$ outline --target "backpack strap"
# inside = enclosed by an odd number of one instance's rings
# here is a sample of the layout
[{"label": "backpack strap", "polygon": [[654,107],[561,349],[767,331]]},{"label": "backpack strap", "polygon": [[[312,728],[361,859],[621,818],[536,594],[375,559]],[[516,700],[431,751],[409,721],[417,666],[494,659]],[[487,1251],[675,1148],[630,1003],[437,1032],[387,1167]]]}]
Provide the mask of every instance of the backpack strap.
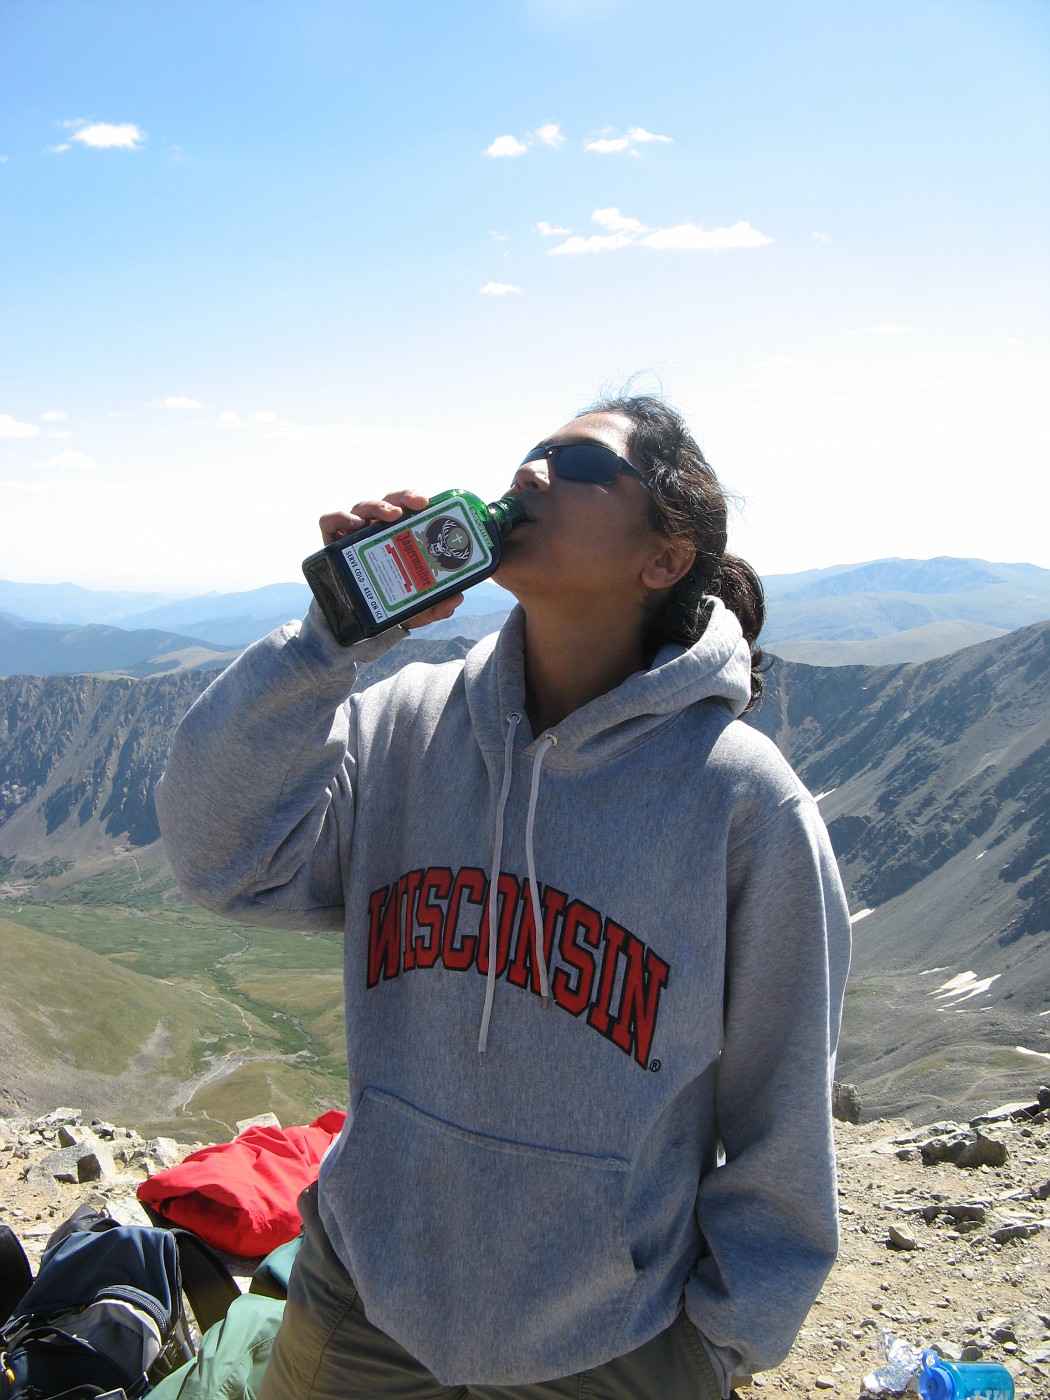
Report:
[{"label": "backpack strap", "polygon": [[168,1226],[177,1244],[183,1288],[201,1332],[224,1318],[233,1300],[241,1296],[241,1289],[220,1257],[207,1243],[190,1230]]},{"label": "backpack strap", "polygon": [[32,1270],[26,1253],[13,1230],[8,1225],[0,1225],[0,1325],[14,1314],[18,1304],[33,1281]]}]

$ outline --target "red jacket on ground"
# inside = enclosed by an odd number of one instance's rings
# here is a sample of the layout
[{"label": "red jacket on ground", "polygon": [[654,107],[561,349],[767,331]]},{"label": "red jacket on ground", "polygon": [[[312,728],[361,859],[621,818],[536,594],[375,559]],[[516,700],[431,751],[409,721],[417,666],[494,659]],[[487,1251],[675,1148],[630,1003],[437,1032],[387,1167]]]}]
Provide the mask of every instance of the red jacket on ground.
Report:
[{"label": "red jacket on ground", "polygon": [[137,1195],[142,1202],[174,1224],[184,1226],[218,1249],[242,1256],[260,1256],[297,1236],[302,1224],[297,1202],[300,1192],[315,1181],[325,1150],[342,1129],[346,1114],[331,1110],[308,1126],[278,1127],[251,1126],[229,1143],[211,1145],[188,1155],[183,1162],[159,1173],[139,1185]]}]

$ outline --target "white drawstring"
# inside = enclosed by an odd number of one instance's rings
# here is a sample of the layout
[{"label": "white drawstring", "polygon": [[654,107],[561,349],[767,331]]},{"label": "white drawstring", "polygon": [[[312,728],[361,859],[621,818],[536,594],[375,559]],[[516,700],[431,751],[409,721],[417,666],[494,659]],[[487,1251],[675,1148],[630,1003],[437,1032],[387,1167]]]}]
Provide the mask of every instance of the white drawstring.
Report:
[{"label": "white drawstring", "polygon": [[533,834],[541,766],[545,755],[550,748],[556,745],[558,739],[548,732],[544,737],[535,757],[525,833],[526,857],[535,930],[535,958],[538,967],[543,1010],[549,1009],[549,996],[548,973],[543,946],[543,922],[536,878],[533,845]]},{"label": "white drawstring", "polygon": [[[505,748],[503,780],[496,808],[494,846],[487,902],[489,938],[485,999],[478,1043],[478,1054],[486,1054],[488,1037],[495,992],[498,949],[497,899],[504,830],[504,812],[512,780],[514,738],[521,716],[513,712],[508,718],[508,729]],[[546,754],[558,741],[553,734],[548,733],[543,736],[534,760],[525,834],[526,857],[534,925],[534,951],[539,975],[543,1009],[549,1008],[549,981],[543,946],[543,921],[535,870],[533,836],[541,767]]]},{"label": "white drawstring", "polygon": [[490,874],[488,899],[489,941],[488,966],[484,1007],[479,1035],[478,1052],[484,1054],[487,1048],[488,1033],[495,990],[498,932],[496,911],[499,873],[501,866],[503,836],[504,812],[512,778],[513,750],[514,736],[521,717],[518,713],[512,713],[509,717],[505,751],[503,780],[496,811],[494,849]]}]

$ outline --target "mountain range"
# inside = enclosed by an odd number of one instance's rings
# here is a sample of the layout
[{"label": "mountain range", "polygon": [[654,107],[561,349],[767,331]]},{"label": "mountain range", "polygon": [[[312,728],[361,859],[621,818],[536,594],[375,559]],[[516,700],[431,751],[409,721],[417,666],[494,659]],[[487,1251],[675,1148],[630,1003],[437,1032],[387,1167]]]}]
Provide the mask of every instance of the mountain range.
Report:
[{"label": "mountain range", "polygon": [[886,1113],[896,1104],[932,1109],[949,1098],[948,1085],[970,1078],[975,1089],[1022,1064],[1050,1066],[1050,720],[1050,623],[1040,623],[918,666],[820,668],[784,661],[775,665],[754,723],[773,738],[817,797],[839,861],[854,920],[855,950],[842,1056],[850,1072],[862,1064],[865,1094]]},{"label": "mountain range", "polygon": [[[928,560],[891,559],[764,578],[768,615],[762,643],[782,658],[820,665],[877,665],[928,660],[1050,617],[1050,571],[1026,564],[993,564],[978,560],[937,558]],[[141,677],[224,664],[236,651],[290,618],[302,616],[311,598],[305,583],[278,584],[246,592],[173,597],[168,595],[94,592],[71,585],[31,585],[0,581],[0,674],[123,674]],[[430,637],[476,639],[499,627],[513,603],[511,596],[491,580],[472,588],[454,617],[426,630]]]},{"label": "mountain range", "polygon": [[[779,659],[768,674],[765,699],[750,720],[777,743],[818,799],[838,855],[853,917],[856,944],[839,1065],[839,1076],[858,1082],[868,1112],[910,1112],[925,1118],[1008,1098],[1050,1061],[1050,623],[1041,622],[919,665],[818,667]],[[209,679],[207,672],[188,671],[142,680],[93,676],[11,677],[0,680],[0,882],[25,919],[51,900],[102,900],[104,885],[84,885],[86,874],[124,869],[124,888],[138,889],[129,861],[169,908],[176,899],[160,843],[152,797],[175,723]],[[403,641],[362,674],[366,684],[413,660],[437,661],[462,656],[469,642],[423,636]]]}]

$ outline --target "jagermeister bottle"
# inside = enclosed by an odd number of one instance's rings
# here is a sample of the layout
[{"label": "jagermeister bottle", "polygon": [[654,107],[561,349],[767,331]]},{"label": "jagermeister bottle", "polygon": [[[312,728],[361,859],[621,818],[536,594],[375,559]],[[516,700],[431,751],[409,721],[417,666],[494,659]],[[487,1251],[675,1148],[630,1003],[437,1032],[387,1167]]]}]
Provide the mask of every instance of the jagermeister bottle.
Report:
[{"label": "jagermeister bottle", "polygon": [[334,542],[303,561],[303,573],[337,640],[346,646],[399,624],[491,575],[500,563],[503,539],[527,517],[520,499],[507,497],[488,505],[468,491],[450,490],[433,497],[421,511],[404,513],[397,522],[372,524]]}]

